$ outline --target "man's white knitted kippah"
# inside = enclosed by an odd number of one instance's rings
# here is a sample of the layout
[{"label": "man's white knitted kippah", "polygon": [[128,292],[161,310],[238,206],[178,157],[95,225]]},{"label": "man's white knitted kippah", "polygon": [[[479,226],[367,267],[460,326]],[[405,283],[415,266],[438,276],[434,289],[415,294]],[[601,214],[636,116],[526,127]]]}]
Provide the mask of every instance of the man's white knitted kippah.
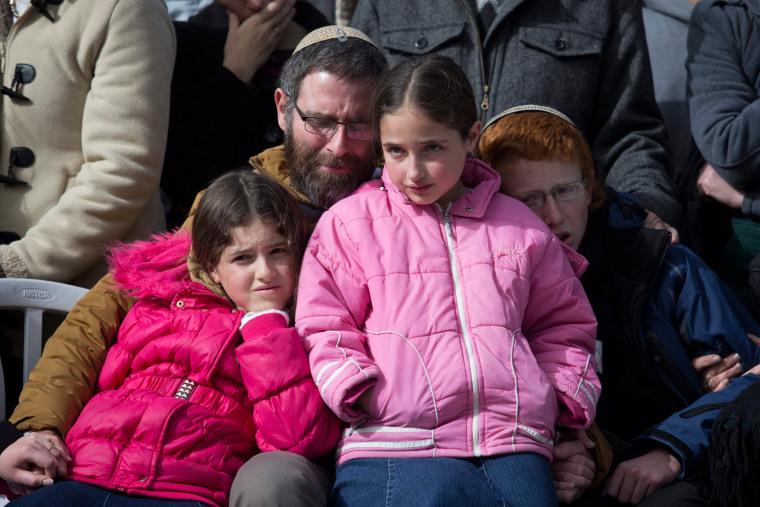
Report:
[{"label": "man's white knitted kippah", "polygon": [[359,30],[350,27],[338,25],[332,25],[319,28],[307,34],[299,43],[294,50],[294,54],[306,47],[316,43],[332,39],[336,39],[343,42],[350,38],[356,38],[364,40],[377,47],[373,41],[365,34]]}]

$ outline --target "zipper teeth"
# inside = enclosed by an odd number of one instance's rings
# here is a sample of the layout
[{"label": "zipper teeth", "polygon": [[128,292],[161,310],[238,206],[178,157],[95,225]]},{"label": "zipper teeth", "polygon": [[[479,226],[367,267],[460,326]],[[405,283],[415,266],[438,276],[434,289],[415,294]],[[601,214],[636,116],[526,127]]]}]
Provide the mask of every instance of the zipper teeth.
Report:
[{"label": "zipper teeth", "polygon": [[473,392],[472,444],[475,457],[481,457],[481,452],[479,442],[479,387],[472,345],[466,322],[461,291],[461,286],[454,251],[454,246],[453,233],[450,216],[448,214],[451,204],[443,215],[443,220],[446,231],[446,237],[453,278],[458,314],[463,337],[465,342],[471,373],[471,381]]},{"label": "zipper teeth", "polygon": [[487,79],[486,70],[483,53],[483,46],[477,22],[475,18],[463,1],[464,0],[459,0],[459,3],[466,13],[475,31],[477,39],[479,59],[483,92],[483,99],[480,105],[481,111],[481,120],[485,125],[486,121],[487,111],[489,107],[489,84]]}]

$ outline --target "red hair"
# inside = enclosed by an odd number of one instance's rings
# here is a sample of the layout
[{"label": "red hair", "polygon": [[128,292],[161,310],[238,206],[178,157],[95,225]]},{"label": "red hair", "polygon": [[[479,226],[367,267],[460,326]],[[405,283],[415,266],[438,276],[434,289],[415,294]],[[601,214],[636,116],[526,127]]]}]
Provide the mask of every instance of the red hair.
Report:
[{"label": "red hair", "polygon": [[552,160],[557,159],[563,162],[575,161],[579,166],[583,177],[587,182],[587,188],[591,193],[592,199],[588,209],[592,211],[600,207],[606,201],[603,186],[597,181],[590,148],[577,128],[565,119],[551,112],[537,111],[523,111],[505,115],[492,123],[488,124],[481,135],[478,146],[478,158],[495,168],[509,158],[521,158],[533,161]]}]

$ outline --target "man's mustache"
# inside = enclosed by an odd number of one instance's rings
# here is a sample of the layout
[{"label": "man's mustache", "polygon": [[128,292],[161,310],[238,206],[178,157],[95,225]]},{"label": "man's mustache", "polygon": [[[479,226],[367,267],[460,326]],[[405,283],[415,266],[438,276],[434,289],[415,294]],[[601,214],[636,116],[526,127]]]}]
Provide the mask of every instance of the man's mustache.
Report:
[{"label": "man's mustache", "polygon": [[361,160],[356,155],[346,155],[342,157],[336,157],[336,156],[323,153],[315,153],[311,161],[311,165],[320,166],[347,167],[355,167],[361,164]]}]

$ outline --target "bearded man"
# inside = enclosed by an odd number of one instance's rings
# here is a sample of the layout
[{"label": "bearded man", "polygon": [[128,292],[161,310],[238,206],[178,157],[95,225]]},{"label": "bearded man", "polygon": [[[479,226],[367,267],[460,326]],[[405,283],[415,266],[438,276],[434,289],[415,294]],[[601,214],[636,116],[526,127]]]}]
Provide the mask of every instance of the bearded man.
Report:
[{"label": "bearded man", "polygon": [[310,218],[314,223],[324,210],[353,191],[358,185],[372,176],[379,151],[378,146],[366,122],[368,103],[372,93],[374,80],[387,66],[385,60],[371,41],[358,31],[332,26],[313,31],[302,40],[286,63],[280,76],[280,85],[274,95],[280,127],[284,130],[284,144],[265,151],[249,160],[253,167],[277,179],[297,197]]}]

